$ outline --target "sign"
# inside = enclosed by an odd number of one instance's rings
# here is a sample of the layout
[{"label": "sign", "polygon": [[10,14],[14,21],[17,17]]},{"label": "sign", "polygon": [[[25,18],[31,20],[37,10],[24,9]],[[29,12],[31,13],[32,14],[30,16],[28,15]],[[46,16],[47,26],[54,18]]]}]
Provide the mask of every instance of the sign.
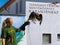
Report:
[{"label": "sign", "polygon": [[29,13],[33,12],[32,11],[45,14],[60,14],[59,8],[60,10],[59,6],[60,8],[60,4],[57,4],[55,5],[51,3],[47,3],[37,2],[33,2],[33,3],[28,1],[26,2],[26,6],[27,10],[26,8],[26,14]]},{"label": "sign", "polygon": [[47,44],[45,44],[44,44],[43,37],[44,37],[43,34],[45,35],[45,34],[49,35],[50,33],[52,37],[51,38],[51,42],[53,43],[48,43],[48,44],[49,45],[51,44],[52,45],[60,45],[60,43],[57,41],[57,37],[56,39],[58,32],[60,35],[60,4],[59,3],[55,4],[50,3],[38,2],[32,2],[26,1],[26,22],[28,20],[31,13],[32,12],[39,13],[37,14],[42,14],[42,17],[43,15],[41,26],[40,24],[39,26],[37,21],[34,22],[37,24],[34,24],[31,20],[29,26],[26,27],[27,43],[27,45],[43,45],[47,45]]}]

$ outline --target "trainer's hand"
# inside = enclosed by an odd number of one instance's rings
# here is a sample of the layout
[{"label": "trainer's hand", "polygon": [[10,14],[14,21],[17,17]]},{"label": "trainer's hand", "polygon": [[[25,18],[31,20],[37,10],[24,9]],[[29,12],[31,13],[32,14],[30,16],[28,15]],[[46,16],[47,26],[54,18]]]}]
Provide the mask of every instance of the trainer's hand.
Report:
[{"label": "trainer's hand", "polygon": [[31,23],[28,21],[27,21],[23,24],[28,25]]}]

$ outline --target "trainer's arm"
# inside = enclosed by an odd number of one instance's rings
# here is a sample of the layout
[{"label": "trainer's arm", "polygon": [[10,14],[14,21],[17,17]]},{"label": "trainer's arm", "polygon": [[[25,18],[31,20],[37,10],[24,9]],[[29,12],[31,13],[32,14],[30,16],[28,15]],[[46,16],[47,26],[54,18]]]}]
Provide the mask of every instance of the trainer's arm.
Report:
[{"label": "trainer's arm", "polygon": [[2,38],[2,45],[5,45],[5,40],[6,39]]},{"label": "trainer's arm", "polygon": [[19,28],[18,30],[17,28],[17,32],[21,31],[21,30],[25,31],[25,26],[29,25],[30,23],[31,22],[27,21],[20,27]]}]

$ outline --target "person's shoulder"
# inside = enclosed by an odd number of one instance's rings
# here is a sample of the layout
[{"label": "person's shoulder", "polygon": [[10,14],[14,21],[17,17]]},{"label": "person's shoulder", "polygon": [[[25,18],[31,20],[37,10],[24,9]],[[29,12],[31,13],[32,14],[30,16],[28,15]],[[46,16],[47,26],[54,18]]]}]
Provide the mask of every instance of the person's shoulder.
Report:
[{"label": "person's shoulder", "polygon": [[14,26],[12,26],[13,29],[18,29]]},{"label": "person's shoulder", "polygon": [[4,31],[7,31],[8,29],[9,28],[5,27],[1,29]]},{"label": "person's shoulder", "polygon": [[9,27],[4,27],[4,29],[5,29]]},{"label": "person's shoulder", "polygon": [[17,28],[14,26],[12,26],[12,28]]}]

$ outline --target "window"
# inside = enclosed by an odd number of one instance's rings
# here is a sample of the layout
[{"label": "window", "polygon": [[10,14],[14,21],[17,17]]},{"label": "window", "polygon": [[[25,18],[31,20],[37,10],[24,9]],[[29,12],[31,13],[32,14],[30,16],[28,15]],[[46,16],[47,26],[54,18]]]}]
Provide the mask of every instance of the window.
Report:
[{"label": "window", "polygon": [[60,41],[60,34],[57,35],[58,41]]},{"label": "window", "polygon": [[51,42],[51,34],[43,34],[43,44],[50,44]]}]

